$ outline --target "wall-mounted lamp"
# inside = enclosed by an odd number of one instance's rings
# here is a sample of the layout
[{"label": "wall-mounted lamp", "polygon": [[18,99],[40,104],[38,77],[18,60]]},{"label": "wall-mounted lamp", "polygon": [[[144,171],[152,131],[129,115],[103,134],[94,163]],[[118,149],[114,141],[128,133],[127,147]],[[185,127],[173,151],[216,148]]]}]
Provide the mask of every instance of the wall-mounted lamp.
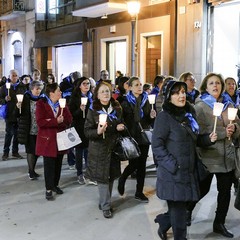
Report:
[{"label": "wall-mounted lamp", "polygon": [[108,17],[106,13],[102,15],[101,18],[102,19],[107,19]]},{"label": "wall-mounted lamp", "polygon": [[128,12],[130,15],[134,17],[138,14],[139,14],[140,8],[140,2],[136,0],[131,0],[127,2],[127,6]]},{"label": "wall-mounted lamp", "polygon": [[136,40],[137,36],[137,32],[136,34],[138,16],[140,9],[140,2],[137,0],[130,0],[127,2],[127,6],[128,12],[131,16],[132,18],[131,22],[132,30],[131,52],[131,75],[134,76],[135,76],[135,70],[136,62],[135,58],[137,54],[137,42]]},{"label": "wall-mounted lamp", "polygon": [[11,29],[7,30],[8,35],[9,34],[12,34],[18,31],[17,29]]}]

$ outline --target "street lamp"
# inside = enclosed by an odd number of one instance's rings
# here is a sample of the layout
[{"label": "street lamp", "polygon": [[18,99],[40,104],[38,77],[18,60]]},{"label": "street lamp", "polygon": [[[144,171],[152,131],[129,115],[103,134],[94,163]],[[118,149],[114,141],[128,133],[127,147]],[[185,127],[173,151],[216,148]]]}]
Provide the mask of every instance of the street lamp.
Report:
[{"label": "street lamp", "polygon": [[131,0],[127,2],[127,6],[128,12],[131,16],[131,23],[132,31],[131,36],[132,34],[131,47],[131,76],[135,76],[135,68],[136,62],[135,58],[137,53],[137,42],[136,40],[137,36],[136,32],[137,28],[137,24],[138,16],[140,9],[140,2],[137,0]]}]

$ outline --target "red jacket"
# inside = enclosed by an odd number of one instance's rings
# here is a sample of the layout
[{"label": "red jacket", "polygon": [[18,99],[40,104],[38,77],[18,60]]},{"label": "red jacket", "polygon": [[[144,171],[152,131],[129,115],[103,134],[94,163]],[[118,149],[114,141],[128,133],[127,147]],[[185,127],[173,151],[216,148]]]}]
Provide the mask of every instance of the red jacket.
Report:
[{"label": "red jacket", "polygon": [[[72,116],[67,106],[63,109],[63,115],[64,119],[63,123],[59,124],[58,125],[57,119],[54,115],[51,107],[46,100],[47,99],[41,99],[37,102],[36,107],[36,119],[38,127],[38,132],[36,144],[36,155],[40,156],[51,157],[57,157],[58,154],[63,154],[67,151],[63,151],[59,152],[57,148],[56,133],[64,130],[69,127],[72,121]],[[57,116],[59,116],[61,112],[59,107]]]}]

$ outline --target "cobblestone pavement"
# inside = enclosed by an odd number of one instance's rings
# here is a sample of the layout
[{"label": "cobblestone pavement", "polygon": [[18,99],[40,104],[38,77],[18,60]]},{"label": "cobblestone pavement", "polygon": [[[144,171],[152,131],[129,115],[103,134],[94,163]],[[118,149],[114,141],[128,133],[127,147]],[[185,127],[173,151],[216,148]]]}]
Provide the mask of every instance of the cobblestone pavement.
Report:
[{"label": "cobblestone pavement", "polygon": [[[115,182],[113,193],[113,201],[114,217],[111,219],[106,219],[102,216],[102,212],[98,208],[98,190],[96,186],[88,185],[79,185],[76,180],[76,171],[69,169],[65,158],[62,168],[61,186],[65,194],[56,196],[55,201],[47,201],[44,197],[44,189],[43,168],[42,157],[38,160],[36,171],[42,175],[38,180],[32,181],[28,179],[26,159],[11,159],[7,161],[0,161],[0,240],[92,240],[155,240],[159,239],[157,232],[158,227],[154,222],[155,216],[161,212],[166,211],[166,203],[158,199],[155,194],[155,185],[156,179],[155,170],[152,166],[151,151],[147,166],[147,174],[144,191],[150,200],[148,204],[139,203],[134,198],[134,193],[136,182],[134,179],[129,178],[126,183],[126,193],[124,197],[120,197],[117,191]],[[212,224],[215,212],[216,200],[216,185],[214,180],[211,190],[208,194],[197,206],[193,214],[193,221],[192,226],[188,228],[188,239],[193,240],[207,239],[211,240],[224,238],[212,232]],[[231,204],[226,224],[230,230],[234,233],[236,239],[240,240],[240,212],[233,207],[233,202],[235,197],[233,192]],[[4,122],[0,120],[0,158],[2,152],[4,132]],[[20,146],[20,154],[25,155],[23,146]],[[168,239],[172,240],[172,234],[169,230]],[[124,161],[122,167],[124,168],[126,163]]]}]

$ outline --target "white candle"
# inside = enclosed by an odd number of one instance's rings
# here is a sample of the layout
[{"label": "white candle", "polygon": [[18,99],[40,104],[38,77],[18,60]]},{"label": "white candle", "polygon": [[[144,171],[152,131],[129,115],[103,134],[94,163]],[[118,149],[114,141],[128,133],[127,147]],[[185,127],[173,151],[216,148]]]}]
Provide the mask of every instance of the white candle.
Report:
[{"label": "white candle", "polygon": [[[18,103],[22,103],[23,100],[23,96],[25,95],[21,94],[16,94],[16,96]],[[19,109],[20,115],[21,113],[21,105]]]},{"label": "white candle", "polygon": [[[105,114],[100,114],[99,117],[99,123],[100,125],[104,125],[105,124],[107,120],[107,116],[109,115]],[[103,131],[103,139],[105,139],[105,134]]]},{"label": "white candle", "polygon": [[[85,106],[87,105],[88,98],[86,97],[81,97],[81,104]],[[83,111],[83,118],[85,118],[85,108]]]},{"label": "white candle", "polygon": [[216,102],[214,104],[213,110],[213,114],[215,117],[214,128],[213,132],[215,133],[216,131],[217,117],[221,115],[224,105],[224,104]]},{"label": "white candle", "polygon": [[6,82],[6,87],[8,91],[8,97],[9,95],[9,90],[11,86],[11,83],[10,82]]},{"label": "white candle", "polygon": [[66,99],[65,98],[61,98],[59,99],[59,103],[61,110],[61,116],[63,113],[63,108],[65,108],[66,104]]},{"label": "white candle", "polygon": [[100,125],[102,125],[106,123],[107,118],[107,114],[100,114],[99,117],[99,121]]},{"label": "white candle", "polygon": [[81,104],[83,105],[87,105],[88,99],[87,97],[81,97]]},{"label": "white candle", "polygon": [[[230,120],[230,124],[232,124],[232,121],[234,121],[236,117],[238,109],[236,108],[228,108],[228,119]],[[228,139],[230,140],[230,136]]]},{"label": "white candle", "polygon": [[152,110],[153,108],[154,103],[155,105],[156,95],[154,94],[149,94],[148,97],[149,102],[152,106]]},{"label": "white candle", "polygon": [[222,112],[224,105],[223,103],[215,102],[214,104],[213,111],[213,115],[216,116],[220,116]]},{"label": "white candle", "polygon": [[230,122],[234,120],[235,120],[238,109],[236,108],[228,108],[228,118],[230,121]]},{"label": "white candle", "polygon": [[25,95],[21,94],[16,94],[17,100],[18,102],[22,102],[23,100],[23,96]]}]

